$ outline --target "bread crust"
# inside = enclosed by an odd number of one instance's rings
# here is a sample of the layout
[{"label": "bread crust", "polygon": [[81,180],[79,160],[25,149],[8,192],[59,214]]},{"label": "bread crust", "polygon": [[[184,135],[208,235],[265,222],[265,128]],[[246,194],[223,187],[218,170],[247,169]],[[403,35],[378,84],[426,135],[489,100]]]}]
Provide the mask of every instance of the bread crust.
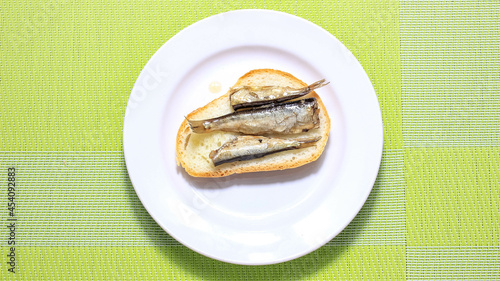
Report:
[{"label": "bread crust", "polygon": [[[222,177],[235,174],[265,171],[281,170],[299,167],[316,160],[319,158],[326,146],[330,130],[330,120],[326,108],[318,95],[313,91],[305,97],[315,97],[318,101],[320,121],[320,128],[314,133],[322,138],[312,147],[300,149],[309,151],[307,156],[298,157],[294,156],[300,150],[293,150],[277,153],[281,155],[278,157],[276,153],[262,158],[246,161],[236,162],[224,164],[216,167],[212,164],[210,168],[202,170],[196,167],[186,150],[192,133],[186,119],[182,122],[177,133],[176,146],[177,163],[183,167],[189,175],[196,177]],[[303,87],[308,85],[287,72],[271,69],[257,69],[249,72],[238,79],[234,86],[247,85],[269,85],[266,80],[273,80],[274,83],[283,84],[288,84],[294,87]],[[229,113],[229,92],[216,99],[204,106],[195,110],[186,116],[188,119],[195,120],[203,119],[216,116],[209,116],[211,111],[224,105],[228,105],[227,113]],[[272,161],[272,157],[281,161]],[[301,133],[298,137],[302,137]]]}]

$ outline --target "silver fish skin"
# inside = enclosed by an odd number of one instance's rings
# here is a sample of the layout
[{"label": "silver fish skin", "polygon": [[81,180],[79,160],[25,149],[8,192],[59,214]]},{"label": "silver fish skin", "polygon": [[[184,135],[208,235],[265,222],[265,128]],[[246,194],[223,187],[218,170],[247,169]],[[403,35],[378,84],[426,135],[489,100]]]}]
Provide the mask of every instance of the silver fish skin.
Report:
[{"label": "silver fish skin", "polygon": [[266,104],[277,103],[297,98],[305,95],[318,88],[328,85],[329,81],[325,83],[325,79],[322,79],[308,86],[300,88],[285,87],[279,86],[239,86],[231,88],[230,99],[230,104],[234,110],[245,108],[261,106]]},{"label": "silver fish skin", "polygon": [[214,166],[237,161],[245,161],[263,157],[267,155],[283,151],[308,147],[314,145],[321,137],[305,139],[292,139],[272,138],[260,136],[239,136],[232,140],[227,142],[217,149],[212,151],[209,156],[212,159]]},{"label": "silver fish skin", "polygon": [[249,135],[284,134],[294,134],[308,131],[319,126],[319,108],[316,98],[309,98],[300,100],[247,110],[239,111],[211,119],[203,120],[188,120],[191,130],[195,133],[206,133],[216,131],[234,132]]}]

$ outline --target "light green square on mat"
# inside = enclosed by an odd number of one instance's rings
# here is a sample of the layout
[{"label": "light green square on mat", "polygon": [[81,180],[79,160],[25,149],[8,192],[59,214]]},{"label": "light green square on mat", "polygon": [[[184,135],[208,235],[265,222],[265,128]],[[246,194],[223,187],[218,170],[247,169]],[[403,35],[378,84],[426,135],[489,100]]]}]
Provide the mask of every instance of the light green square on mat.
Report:
[{"label": "light green square on mat", "polygon": [[407,0],[401,2],[401,55],[403,110],[403,131],[405,147],[500,146],[500,72],[500,58],[498,54],[500,38],[499,16],[500,12],[500,1],[447,1],[433,0],[429,1]]},{"label": "light green square on mat", "polygon": [[[15,213],[19,221],[16,242],[18,246],[135,246],[180,245],[172,238],[153,220],[140,201],[131,184],[127,174],[123,152],[46,152],[44,153],[0,153],[0,171],[5,171],[9,167],[16,167],[16,203]],[[4,227],[0,227],[0,237],[7,237],[9,230]],[[0,196],[0,205],[7,205],[7,196]],[[8,212],[0,212],[0,221],[6,221]],[[0,177],[0,185],[7,186],[7,177]],[[0,245],[6,245],[6,240],[0,240]]]},{"label": "light green square on mat", "polygon": [[407,280],[500,280],[500,246],[479,247],[475,246],[446,246],[444,247],[407,247],[406,254]]}]

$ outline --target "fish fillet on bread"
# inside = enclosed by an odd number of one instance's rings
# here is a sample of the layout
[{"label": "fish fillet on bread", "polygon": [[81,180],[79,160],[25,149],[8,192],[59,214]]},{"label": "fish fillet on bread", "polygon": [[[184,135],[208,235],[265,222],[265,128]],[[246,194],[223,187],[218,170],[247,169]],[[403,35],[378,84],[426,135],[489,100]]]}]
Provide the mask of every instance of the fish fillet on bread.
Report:
[{"label": "fish fillet on bread", "polygon": [[[211,152],[217,149],[223,144],[232,140],[241,135],[237,133],[216,131],[202,134],[192,132],[187,120],[203,120],[228,114],[234,111],[230,104],[229,96],[231,91],[212,101],[206,105],[191,112],[181,124],[177,134],[176,143],[176,156],[178,165],[182,166],[189,175],[196,177],[222,177],[234,174],[290,169],[299,167],[312,162],[319,158],[326,146],[330,130],[330,119],[327,111],[318,94],[314,90],[302,98],[316,98],[319,109],[319,126],[306,132],[286,135],[265,135],[269,137],[274,137],[295,139],[310,138],[320,138],[314,145],[299,149],[289,150],[267,155],[263,157],[250,160],[238,161],[215,166],[209,156]],[[240,77],[234,86],[288,86],[294,88],[305,87],[309,85],[288,73],[272,69],[258,69],[251,71]]]}]

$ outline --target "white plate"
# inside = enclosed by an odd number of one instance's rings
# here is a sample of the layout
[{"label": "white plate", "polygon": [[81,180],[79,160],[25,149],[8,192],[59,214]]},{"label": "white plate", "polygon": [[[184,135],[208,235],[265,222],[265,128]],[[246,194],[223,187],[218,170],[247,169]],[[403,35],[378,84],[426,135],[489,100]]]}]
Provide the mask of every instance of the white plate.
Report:
[{"label": "white plate", "polygon": [[[174,36],[155,53],[138,77],[130,97],[125,118],[123,144],[127,168],[134,187],[145,208],[161,227],[178,241],[195,251],[212,258],[231,263],[253,265],[271,264],[287,261],[304,255],[322,246],[345,228],[358,212],[368,197],[377,175],[382,154],[383,136],[381,113],[376,95],[368,77],[354,56],[333,36],[318,26],[301,18],[284,13],[265,10],[239,10],[213,16],[191,25]],[[332,84],[318,90],[332,120],[332,128],[328,144],[320,160],[293,170],[246,174],[216,179],[191,178],[175,163],[175,142],[177,130],[185,115],[222,94],[246,72],[257,68],[273,68],[288,72],[308,83],[324,78]],[[218,95],[209,92],[209,84],[214,81],[221,82],[222,90]]]}]

